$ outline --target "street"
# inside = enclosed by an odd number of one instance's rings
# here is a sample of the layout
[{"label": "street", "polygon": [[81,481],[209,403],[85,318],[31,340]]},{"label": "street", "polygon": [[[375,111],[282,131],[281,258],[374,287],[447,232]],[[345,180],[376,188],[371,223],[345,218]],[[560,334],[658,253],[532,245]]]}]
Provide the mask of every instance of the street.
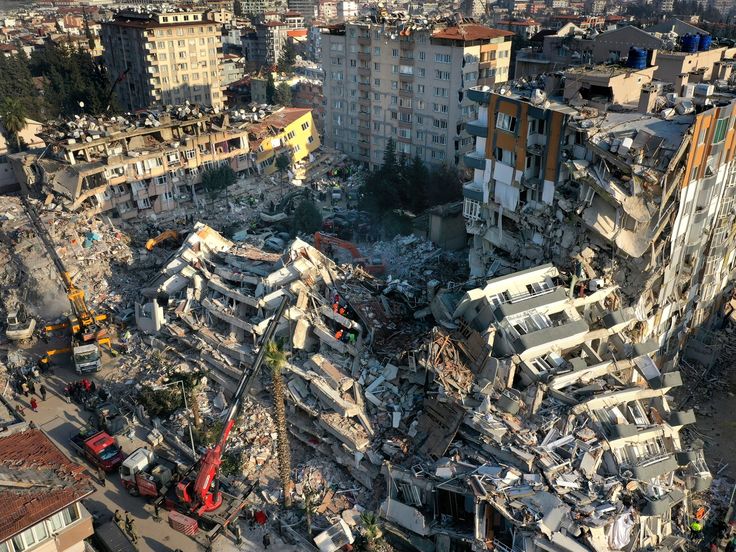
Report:
[{"label": "street", "polygon": [[[70,438],[86,425],[89,414],[74,402],[66,403],[63,391],[65,384],[80,378],[63,359],[57,359],[52,374],[42,375],[41,380],[49,391],[45,402],[37,395],[38,412],[33,412],[30,407],[30,399],[19,395],[15,402],[24,408],[24,418],[46,432],[55,443],[73,460],[88,468],[88,473],[95,482],[96,492],[83,502],[85,506],[96,519],[103,521],[111,519],[115,510],[127,511],[134,519],[139,538],[138,547],[141,552],[165,552],[179,549],[186,551],[205,550],[204,546],[168,526],[166,510],[161,510],[162,521],[156,522],[153,518],[153,507],[143,498],[131,496],[122,486],[118,473],[109,474],[104,486],[98,483],[95,473],[86,460],[78,456],[69,445]],[[262,539],[265,532],[271,533],[271,549],[282,551],[298,550],[298,548],[284,544],[268,526],[249,528],[248,523],[240,522],[244,543],[237,547],[231,534],[219,535],[211,548],[219,552],[263,550]],[[118,441],[126,455],[147,444],[144,440],[147,430],[131,420],[136,430],[132,439],[126,435],[118,435]],[[86,376],[100,384],[104,383],[104,373],[114,366],[114,359],[107,358],[102,373]],[[35,358],[50,345],[37,342],[24,351]]]}]

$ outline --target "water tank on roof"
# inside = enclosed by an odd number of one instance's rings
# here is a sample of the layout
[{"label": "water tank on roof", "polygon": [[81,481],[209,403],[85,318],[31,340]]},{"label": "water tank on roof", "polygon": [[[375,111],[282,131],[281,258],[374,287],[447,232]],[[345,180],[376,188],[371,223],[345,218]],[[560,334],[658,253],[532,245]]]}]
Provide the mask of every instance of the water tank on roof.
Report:
[{"label": "water tank on roof", "polygon": [[697,52],[700,42],[700,36],[696,34],[684,34],[681,39],[681,51],[688,53],[693,53]]},{"label": "water tank on roof", "polygon": [[710,35],[701,33],[699,36],[699,42],[698,51],[705,51],[709,50],[712,44],[712,38]]},{"label": "water tank on roof", "polygon": [[627,67],[635,69],[642,69],[646,67],[647,59],[647,50],[642,48],[630,47],[627,62]]}]

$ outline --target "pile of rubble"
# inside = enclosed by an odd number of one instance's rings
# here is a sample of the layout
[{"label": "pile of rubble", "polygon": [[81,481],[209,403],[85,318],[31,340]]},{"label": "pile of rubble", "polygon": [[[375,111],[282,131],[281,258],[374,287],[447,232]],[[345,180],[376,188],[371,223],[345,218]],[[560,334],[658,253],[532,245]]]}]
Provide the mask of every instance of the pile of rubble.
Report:
[{"label": "pile of rubble", "polygon": [[[685,542],[688,497],[707,488],[711,478],[698,445],[681,440],[680,428],[695,421],[693,411],[674,411],[667,402],[670,390],[682,383],[678,372],[662,373],[652,359],[657,344],[639,341],[633,309],[619,309],[619,289],[601,279],[572,279],[548,265],[494,279],[471,291],[441,290],[423,295],[415,305],[432,314],[439,326],[431,330],[404,301],[396,298],[396,287],[373,279],[360,270],[338,265],[298,238],[282,257],[229,241],[209,227],[198,224],[176,254],[170,258],[135,308],[138,328],[197,360],[228,395],[254,358],[254,348],[284,296],[290,304],[276,332],[290,354],[284,373],[288,390],[290,431],[294,439],[346,471],[337,484],[317,484],[303,465],[297,468],[297,496],[303,500],[316,491],[329,523],[372,505],[370,496],[382,494],[376,484],[384,474],[388,487],[380,511],[394,533],[420,548],[453,541],[527,550],[612,550]],[[259,464],[259,439],[243,444]],[[267,397],[268,376],[264,373],[255,397]],[[279,494],[276,485],[263,493],[273,501]],[[422,246],[417,255],[432,254]]]}]

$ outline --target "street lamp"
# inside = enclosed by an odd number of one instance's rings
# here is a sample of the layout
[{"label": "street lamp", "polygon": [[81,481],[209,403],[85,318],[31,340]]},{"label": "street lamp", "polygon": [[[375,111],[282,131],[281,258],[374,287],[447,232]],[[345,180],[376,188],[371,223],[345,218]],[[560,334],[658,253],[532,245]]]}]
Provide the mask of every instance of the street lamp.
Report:
[{"label": "street lamp", "polygon": [[[161,387],[164,388],[180,384],[183,397],[185,410],[189,411],[188,407],[185,388],[183,380],[178,380],[166,384],[162,384]],[[191,447],[193,456],[195,460],[197,456],[193,438],[193,435],[191,425],[191,421],[192,420],[188,419],[188,425],[190,440]]]}]

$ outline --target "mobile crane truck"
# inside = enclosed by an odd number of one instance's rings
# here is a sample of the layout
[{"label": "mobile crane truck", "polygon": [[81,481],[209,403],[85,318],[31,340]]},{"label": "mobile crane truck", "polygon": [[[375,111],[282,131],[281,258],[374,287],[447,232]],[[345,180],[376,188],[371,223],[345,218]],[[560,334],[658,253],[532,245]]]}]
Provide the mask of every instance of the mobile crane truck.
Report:
[{"label": "mobile crane truck", "polygon": [[60,329],[71,328],[71,341],[69,347],[50,350],[46,352],[47,359],[58,354],[71,353],[75,371],[79,374],[98,371],[102,363],[100,346],[106,344],[110,347],[110,339],[105,330],[99,323],[107,319],[107,314],[96,314],[89,309],[86,302],[84,291],[76,286],[56,250],[53,241],[40,217],[26,198],[22,198],[23,205],[28,217],[36,231],[59,274],[65,289],[72,311],[66,322],[46,326],[45,331],[49,333]]},{"label": "mobile crane truck", "polygon": [[124,487],[133,495],[156,497],[155,502],[196,521],[200,528],[205,529],[210,540],[237,518],[252,487],[238,497],[221,490],[218,474],[229,436],[239,413],[244,398],[259,373],[265,357],[267,343],[272,340],[280,320],[289,302],[288,297],[283,297],[262,337],[257,355],[251,369],[243,372],[235,392],[220,435],[215,445],[209,448],[197,462],[178,479],[174,475],[176,470],[171,462],[157,456],[144,449],[138,449],[126,459],[121,468],[121,477]]}]

